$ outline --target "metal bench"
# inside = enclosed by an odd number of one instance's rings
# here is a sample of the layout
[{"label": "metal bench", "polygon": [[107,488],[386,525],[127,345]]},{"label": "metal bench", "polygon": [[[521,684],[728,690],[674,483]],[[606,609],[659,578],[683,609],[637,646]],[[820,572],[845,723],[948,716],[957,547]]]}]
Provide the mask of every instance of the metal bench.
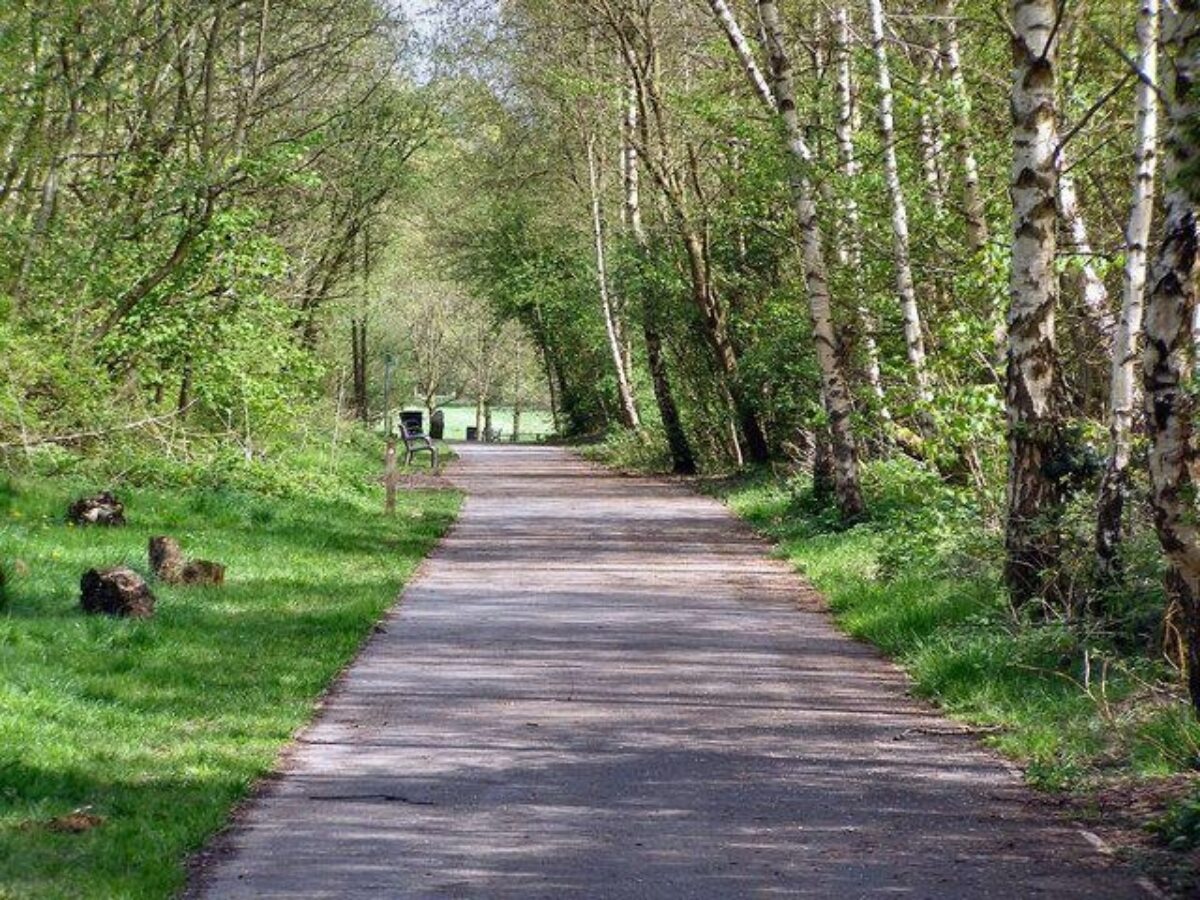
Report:
[{"label": "metal bench", "polygon": [[405,450],[404,465],[411,465],[416,454],[423,452],[429,452],[431,459],[431,465],[434,470],[438,469],[439,463],[439,454],[437,446],[431,438],[422,432],[420,427],[416,422],[402,423],[399,428],[399,435],[404,445]]}]

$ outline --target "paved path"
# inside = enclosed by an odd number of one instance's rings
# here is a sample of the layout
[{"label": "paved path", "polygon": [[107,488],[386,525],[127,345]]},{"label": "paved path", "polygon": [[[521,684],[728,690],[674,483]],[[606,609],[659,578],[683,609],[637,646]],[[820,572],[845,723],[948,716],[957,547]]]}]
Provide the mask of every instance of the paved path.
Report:
[{"label": "paved path", "polygon": [[1145,896],[1130,876],[1093,851],[1079,833],[1039,812],[1008,770],[969,738],[933,733],[948,726],[904,696],[904,679],[868,649],[835,633],[809,590],[718,504],[659,481],[606,476],[557,449],[467,446],[453,476],[469,493],[460,522],[417,577],[288,761],[283,774],[251,805],[199,883],[203,896],[262,898],[739,898],[743,897],[1132,898]]}]

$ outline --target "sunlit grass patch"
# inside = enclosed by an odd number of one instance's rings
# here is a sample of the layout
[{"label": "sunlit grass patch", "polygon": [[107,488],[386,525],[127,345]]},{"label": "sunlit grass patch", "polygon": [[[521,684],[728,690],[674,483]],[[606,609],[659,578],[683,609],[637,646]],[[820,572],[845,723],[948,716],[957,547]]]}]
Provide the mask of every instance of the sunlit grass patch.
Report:
[{"label": "sunlit grass patch", "polygon": [[[0,497],[0,554],[7,578],[0,618],[0,897],[168,897],[183,884],[185,856],[224,823],[232,805],[271,767],[281,747],[311,715],[319,694],[354,654],[409,575],[450,524],[459,498],[452,492],[401,492],[396,517],[385,517],[378,486],[306,496],[273,497],[234,489],[121,489],[131,526],[123,529],[78,529],[62,523],[67,499],[96,485],[77,480],[17,481]],[[125,563],[147,575],[146,544],[154,533],[177,537],[188,553],[229,565],[224,588],[176,588],[151,581],[159,606],[151,621],[83,617],[78,609],[79,575],[91,566]]]}]

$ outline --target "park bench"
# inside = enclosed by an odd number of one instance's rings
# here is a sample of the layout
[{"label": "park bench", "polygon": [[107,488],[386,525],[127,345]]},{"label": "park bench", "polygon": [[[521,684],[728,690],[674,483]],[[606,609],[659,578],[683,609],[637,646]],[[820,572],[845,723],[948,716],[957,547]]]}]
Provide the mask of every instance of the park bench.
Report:
[{"label": "park bench", "polygon": [[420,425],[414,422],[402,422],[399,428],[399,435],[404,444],[405,452],[404,465],[410,465],[417,453],[428,452],[431,458],[431,465],[434,470],[438,470],[439,456],[437,447],[433,440],[421,430]]}]

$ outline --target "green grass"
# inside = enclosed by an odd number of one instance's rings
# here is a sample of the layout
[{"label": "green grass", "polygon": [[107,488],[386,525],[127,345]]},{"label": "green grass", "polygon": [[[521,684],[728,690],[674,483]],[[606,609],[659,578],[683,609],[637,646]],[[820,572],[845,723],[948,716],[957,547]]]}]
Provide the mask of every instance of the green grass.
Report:
[{"label": "green grass", "polygon": [[1110,639],[1061,622],[1029,620],[1013,613],[1006,601],[994,563],[999,551],[969,511],[955,510],[955,501],[932,479],[886,464],[868,467],[867,489],[874,511],[872,520],[844,531],[836,526],[828,509],[814,509],[803,487],[763,475],[721,483],[714,489],[734,511],[778,542],[780,552],[827,597],[836,620],[847,633],[875,645],[903,665],[913,679],[915,691],[966,723],[995,730],[985,739],[1024,766],[1032,783],[1045,788],[1081,787],[1097,776],[1118,773],[1147,778],[1192,769],[1200,751],[1200,729],[1177,694],[1164,697],[1163,689],[1174,687],[1165,668],[1150,658],[1116,652]]},{"label": "green grass", "polygon": [[[446,440],[464,440],[467,427],[475,427],[475,406],[471,406],[446,406],[441,408],[445,411]],[[554,430],[551,415],[546,411],[526,408],[521,415],[521,438],[523,442],[536,440],[552,434]],[[513,422],[513,411],[511,407],[493,407],[492,413],[493,427],[501,432],[505,441],[511,438]]]},{"label": "green grass", "polygon": [[[224,824],[232,806],[270,767],[294,731],[310,719],[318,696],[355,653],[408,576],[444,532],[458,509],[456,493],[402,492],[395,519],[383,516],[379,487],[358,483],[344,490],[271,496],[234,489],[121,489],[131,526],[111,530],[68,528],[61,517],[69,497],[103,485],[66,479],[14,480],[0,490],[0,557],[8,580],[0,604],[0,897],[167,897],[183,885],[185,857]],[[126,563],[145,573],[145,543],[154,533],[175,535],[188,553],[228,564],[228,582],[223,588],[176,588],[153,582],[158,614],[148,622],[86,617],[78,611],[79,575],[90,566]],[[81,834],[58,833],[48,825],[53,819],[84,808],[104,822]],[[374,462],[360,458],[349,471],[373,472]]]}]

